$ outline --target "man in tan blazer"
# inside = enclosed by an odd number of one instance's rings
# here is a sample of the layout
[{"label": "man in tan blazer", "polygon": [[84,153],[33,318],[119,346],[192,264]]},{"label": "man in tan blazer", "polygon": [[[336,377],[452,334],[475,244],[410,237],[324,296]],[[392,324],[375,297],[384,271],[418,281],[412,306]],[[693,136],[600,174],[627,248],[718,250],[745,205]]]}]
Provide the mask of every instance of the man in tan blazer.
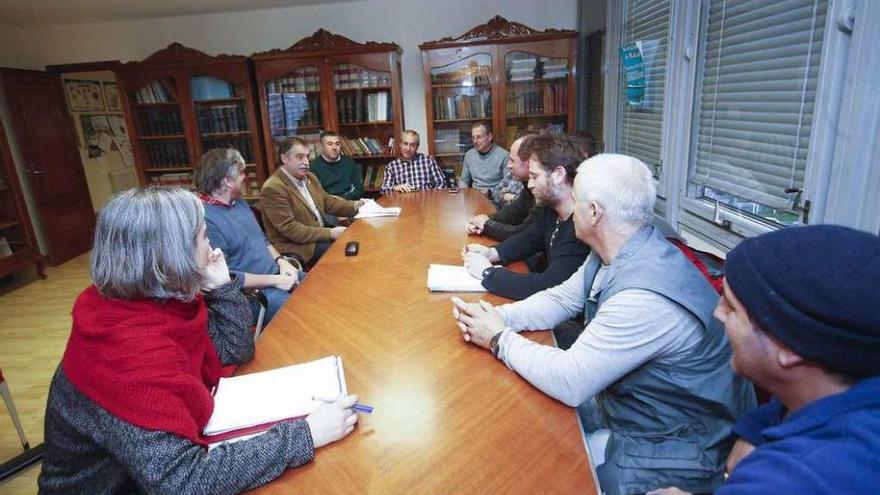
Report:
[{"label": "man in tan blazer", "polygon": [[291,137],[278,144],[282,164],[264,184],[261,191],[260,206],[267,238],[281,253],[298,255],[308,264],[314,264],[329,247],[331,243],[345,231],[346,227],[328,225],[324,213],[347,217],[355,214],[365,200],[351,201],[329,194],[324,190],[316,176],[309,171],[309,148],[301,138]]}]

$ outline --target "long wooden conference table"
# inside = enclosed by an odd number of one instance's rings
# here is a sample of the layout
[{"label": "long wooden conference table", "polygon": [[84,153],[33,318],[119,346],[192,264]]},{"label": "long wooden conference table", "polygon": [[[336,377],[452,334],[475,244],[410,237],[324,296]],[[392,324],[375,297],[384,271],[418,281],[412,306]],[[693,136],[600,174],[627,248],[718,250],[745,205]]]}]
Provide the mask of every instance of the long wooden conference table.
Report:
[{"label": "long wooden conference table", "polygon": [[[399,218],[359,219],[336,241],[277,315],[257,343],[255,359],[240,369],[239,374],[265,370],[335,354],[342,357],[349,393],[359,394],[361,402],[375,406],[373,415],[363,415],[351,436],[318,450],[314,461],[259,489],[258,493],[432,494],[597,493],[575,411],[541,393],[484,350],[464,342],[451,315],[450,293],[429,293],[426,283],[429,263],[460,264],[460,248],[468,242],[492,243],[489,239],[465,235],[464,225],[475,214],[493,211],[488,201],[476,191],[465,189],[456,194],[440,191],[393,195],[380,199],[380,204],[404,208]],[[509,302],[501,297],[483,294],[456,294],[471,302],[483,297],[494,304]],[[359,256],[345,257],[344,244],[352,239],[361,243]],[[533,332],[528,336],[541,343],[552,343],[550,332]]]}]

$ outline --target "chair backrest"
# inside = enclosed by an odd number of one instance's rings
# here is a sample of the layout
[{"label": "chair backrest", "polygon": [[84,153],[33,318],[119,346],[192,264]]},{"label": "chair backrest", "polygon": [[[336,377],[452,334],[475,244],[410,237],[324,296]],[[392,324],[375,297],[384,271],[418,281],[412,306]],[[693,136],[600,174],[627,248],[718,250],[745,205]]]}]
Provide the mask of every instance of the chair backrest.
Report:
[{"label": "chair backrest", "polygon": [[666,238],[679,249],[698,269],[720,295],[722,291],[724,272],[724,264],[725,260],[711,253],[694,249],[686,244],[681,239],[668,237]]}]

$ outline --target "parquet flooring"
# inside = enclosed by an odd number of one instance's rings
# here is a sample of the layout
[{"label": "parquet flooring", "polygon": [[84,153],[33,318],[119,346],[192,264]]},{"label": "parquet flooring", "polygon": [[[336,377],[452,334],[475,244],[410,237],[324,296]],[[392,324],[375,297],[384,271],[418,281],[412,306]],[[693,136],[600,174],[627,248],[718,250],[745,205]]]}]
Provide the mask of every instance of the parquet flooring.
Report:
[{"label": "parquet flooring", "polygon": [[[43,442],[43,420],[50,381],[63,353],[71,325],[70,312],[75,298],[90,282],[88,271],[89,255],[84,254],[58,267],[46,267],[47,279],[36,279],[0,296],[0,365],[6,378],[29,442],[33,446]],[[0,402],[0,461],[9,459],[21,453],[21,446],[6,407]],[[38,465],[0,485],[0,493],[12,495],[37,493],[36,480],[39,473]]]}]

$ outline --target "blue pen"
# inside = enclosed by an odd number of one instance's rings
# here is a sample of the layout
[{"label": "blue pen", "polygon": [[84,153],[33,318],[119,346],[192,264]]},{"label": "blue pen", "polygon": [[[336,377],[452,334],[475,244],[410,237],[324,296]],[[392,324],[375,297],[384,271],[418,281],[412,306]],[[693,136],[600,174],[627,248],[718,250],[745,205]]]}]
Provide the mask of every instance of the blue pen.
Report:
[{"label": "blue pen", "polygon": [[[374,408],[371,406],[359,403],[355,403],[352,407],[353,411],[363,414],[370,414],[373,412]],[[325,398],[313,396],[312,400],[316,400],[327,403],[332,403],[336,400],[330,400]]]}]

